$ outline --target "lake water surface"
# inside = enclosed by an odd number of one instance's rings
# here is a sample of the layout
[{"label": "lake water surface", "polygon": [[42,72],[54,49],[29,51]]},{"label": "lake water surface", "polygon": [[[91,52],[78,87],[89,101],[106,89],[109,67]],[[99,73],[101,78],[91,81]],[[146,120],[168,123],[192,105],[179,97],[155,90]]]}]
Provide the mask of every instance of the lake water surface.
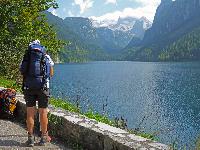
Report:
[{"label": "lake water surface", "polygon": [[109,118],[122,117],[128,119],[128,128],[141,128],[146,132],[153,133],[157,133],[160,142],[168,144],[178,141],[179,144],[188,146],[193,145],[200,133],[200,62],[168,63],[131,62],[114,62],[93,62],[81,64],[59,64],[55,65],[55,75],[51,82],[51,91],[53,96],[58,96],[63,98],[68,97],[74,102],[79,99],[83,111],[87,110],[91,107],[96,111],[103,114],[103,104],[107,104],[104,111],[109,114]]}]

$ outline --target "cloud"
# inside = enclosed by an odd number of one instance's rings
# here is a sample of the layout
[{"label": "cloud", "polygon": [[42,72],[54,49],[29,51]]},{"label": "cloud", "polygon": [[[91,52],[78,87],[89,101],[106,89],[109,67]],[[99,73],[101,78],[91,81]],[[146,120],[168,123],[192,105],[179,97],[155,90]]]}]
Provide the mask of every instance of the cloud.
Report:
[{"label": "cloud", "polygon": [[121,11],[116,11],[108,13],[98,17],[92,16],[91,18],[99,21],[108,20],[110,20],[117,21],[119,17],[123,18],[128,17],[140,18],[144,16],[144,17],[148,18],[151,22],[153,21],[157,6],[160,4],[160,0],[156,0],[152,1],[148,0],[129,0],[132,1],[137,1],[142,4],[141,5],[141,6],[137,8],[126,8]]},{"label": "cloud", "polygon": [[50,12],[55,16],[59,16],[58,15],[56,11],[56,9],[54,9]]},{"label": "cloud", "polygon": [[80,14],[83,14],[85,11],[93,6],[94,1],[90,0],[74,0],[74,4],[77,5],[79,5],[80,9]]},{"label": "cloud", "polygon": [[148,6],[146,5],[150,6],[155,7],[153,6],[158,6],[160,4],[161,0],[131,0],[129,1],[134,1],[139,3],[144,6]]},{"label": "cloud", "polygon": [[105,4],[110,4],[108,3],[117,4],[117,0],[106,0]]}]

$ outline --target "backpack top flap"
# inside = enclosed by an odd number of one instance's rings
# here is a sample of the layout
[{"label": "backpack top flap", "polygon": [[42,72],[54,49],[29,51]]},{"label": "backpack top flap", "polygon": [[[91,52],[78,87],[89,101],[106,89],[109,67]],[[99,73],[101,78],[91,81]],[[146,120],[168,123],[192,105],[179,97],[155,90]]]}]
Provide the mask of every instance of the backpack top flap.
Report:
[{"label": "backpack top flap", "polygon": [[29,51],[33,51],[31,50],[36,51],[43,53],[44,55],[46,52],[45,48],[43,48],[45,47],[39,44],[31,44],[29,47]]}]

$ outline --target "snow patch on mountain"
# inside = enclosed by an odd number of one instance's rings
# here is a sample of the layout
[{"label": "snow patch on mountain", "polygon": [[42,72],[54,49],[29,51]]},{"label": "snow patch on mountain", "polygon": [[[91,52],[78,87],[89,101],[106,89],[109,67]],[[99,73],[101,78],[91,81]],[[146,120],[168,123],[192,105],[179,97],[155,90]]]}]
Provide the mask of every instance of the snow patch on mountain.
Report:
[{"label": "snow patch on mountain", "polygon": [[90,19],[92,22],[93,27],[98,28],[102,27],[106,27],[114,31],[119,31],[128,32],[133,29],[135,24],[137,21],[141,21],[143,22],[143,26],[144,30],[146,30],[151,27],[152,24],[147,18],[143,17],[139,19],[137,18],[129,17],[123,18],[119,17],[117,21],[115,20],[95,20],[94,18],[90,18]]}]

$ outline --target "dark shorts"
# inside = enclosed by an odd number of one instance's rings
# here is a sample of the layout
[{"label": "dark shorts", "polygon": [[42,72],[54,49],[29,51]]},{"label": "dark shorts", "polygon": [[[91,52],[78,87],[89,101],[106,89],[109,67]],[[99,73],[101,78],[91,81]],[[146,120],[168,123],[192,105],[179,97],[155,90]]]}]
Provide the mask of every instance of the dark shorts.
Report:
[{"label": "dark shorts", "polygon": [[50,94],[49,95],[49,90],[24,90],[24,97],[26,102],[26,106],[28,107],[32,107],[36,106],[36,101],[38,101],[38,108],[47,108],[48,106]]}]

